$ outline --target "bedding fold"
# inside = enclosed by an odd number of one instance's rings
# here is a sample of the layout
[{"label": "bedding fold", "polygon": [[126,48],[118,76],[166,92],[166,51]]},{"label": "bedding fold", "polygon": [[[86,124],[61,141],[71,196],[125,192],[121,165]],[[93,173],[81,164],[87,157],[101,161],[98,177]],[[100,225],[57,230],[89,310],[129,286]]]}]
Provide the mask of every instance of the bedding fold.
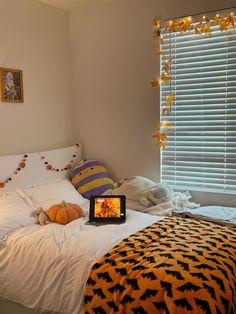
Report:
[{"label": "bedding fold", "polygon": [[221,219],[215,218],[217,217],[212,217],[198,214],[189,212],[185,211],[187,212],[173,212],[172,215],[175,216],[185,218],[190,218],[198,220],[202,220],[210,222],[233,229],[233,228],[236,229],[236,222],[232,222],[227,220]]}]

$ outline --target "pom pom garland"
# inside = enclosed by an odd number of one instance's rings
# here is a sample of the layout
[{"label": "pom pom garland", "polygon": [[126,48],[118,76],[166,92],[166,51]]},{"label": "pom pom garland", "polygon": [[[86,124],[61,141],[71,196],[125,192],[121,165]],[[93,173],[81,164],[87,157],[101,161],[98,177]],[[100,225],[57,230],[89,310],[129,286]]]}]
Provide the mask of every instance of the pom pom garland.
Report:
[{"label": "pom pom garland", "polygon": [[[75,161],[77,157],[77,154],[75,153],[73,153],[73,155],[71,159],[65,166],[66,167],[60,168],[55,167],[48,161],[47,161],[45,156],[40,153],[39,154],[40,158],[44,163],[45,167],[47,171],[60,172],[66,171],[70,169],[71,169],[72,165]],[[77,149],[81,146],[78,144],[76,144],[76,147]]]},{"label": "pom pom garland", "polygon": [[[77,151],[76,153],[74,152],[71,159],[66,165],[65,167],[61,168],[60,169],[55,167],[47,161],[45,159],[46,157],[40,153],[39,154],[40,158],[44,163],[45,167],[47,171],[53,171],[55,172],[64,171],[68,170],[72,168],[72,165],[75,161],[77,157]],[[3,189],[6,185],[7,184],[13,180],[14,176],[18,175],[27,165],[27,160],[28,156],[26,153],[20,161],[17,167],[8,178],[3,181],[0,182],[0,189]],[[76,147],[77,149],[81,146],[78,144],[76,144]]]},{"label": "pom pom garland", "polygon": [[19,163],[17,168],[12,173],[8,178],[1,182],[0,183],[0,189],[4,188],[6,185],[7,184],[12,181],[13,177],[17,175],[18,175],[19,172],[26,167],[26,163],[28,156],[29,155],[24,155],[22,159]]}]

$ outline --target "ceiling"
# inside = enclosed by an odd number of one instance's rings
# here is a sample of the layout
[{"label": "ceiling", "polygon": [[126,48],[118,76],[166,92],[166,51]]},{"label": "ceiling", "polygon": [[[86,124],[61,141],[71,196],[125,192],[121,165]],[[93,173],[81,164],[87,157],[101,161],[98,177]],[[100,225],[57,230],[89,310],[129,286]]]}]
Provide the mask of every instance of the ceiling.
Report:
[{"label": "ceiling", "polygon": [[73,8],[77,5],[82,2],[103,2],[106,0],[38,0],[40,1],[54,6],[63,9],[68,10]]}]

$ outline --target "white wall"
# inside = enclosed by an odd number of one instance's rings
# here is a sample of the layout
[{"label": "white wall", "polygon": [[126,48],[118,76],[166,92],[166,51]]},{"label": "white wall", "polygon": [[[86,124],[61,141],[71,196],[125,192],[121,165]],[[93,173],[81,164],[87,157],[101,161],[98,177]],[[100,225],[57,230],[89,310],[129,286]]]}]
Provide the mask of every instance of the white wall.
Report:
[{"label": "white wall", "polygon": [[[153,55],[154,49],[152,38],[152,18],[158,16],[169,18],[203,12],[228,7],[235,5],[235,0],[193,0],[189,1],[183,0],[174,1],[152,0],[113,0],[109,1],[101,1],[81,2],[77,8],[70,11],[70,21],[72,58],[74,74],[74,106],[73,111],[75,134],[85,146],[85,155],[89,158],[98,158],[105,161],[110,167],[116,178],[132,175],[142,175],[159,180],[159,152],[151,138],[159,113],[159,97],[158,90],[152,89],[149,84],[150,80],[158,73],[157,61]],[[218,198],[217,202],[222,203],[236,205],[234,199],[227,196]],[[208,196],[204,196],[204,204],[212,199]],[[203,199],[198,195],[198,199]]]},{"label": "white wall", "polygon": [[28,151],[35,151],[65,146],[73,143],[72,129],[71,124],[72,114],[70,89],[71,85],[69,74],[69,17],[67,12],[41,3],[34,0],[0,0],[0,39],[1,43],[0,56],[0,67],[5,67],[19,69],[23,70],[24,91],[25,101],[23,104],[6,103],[0,103],[0,155],[25,152]]},{"label": "white wall", "polygon": [[70,12],[71,37],[75,87],[74,102],[74,116],[75,132],[79,137],[81,142],[85,144],[85,155],[89,158],[97,158],[105,161],[110,166],[113,175],[118,178],[138,174],[158,178],[158,151],[152,141],[152,136],[158,116],[158,92],[150,87],[150,81],[156,73],[155,61],[152,38],[152,19],[158,10],[158,2],[154,0],[116,0],[98,3],[98,2],[81,3],[78,9]]}]

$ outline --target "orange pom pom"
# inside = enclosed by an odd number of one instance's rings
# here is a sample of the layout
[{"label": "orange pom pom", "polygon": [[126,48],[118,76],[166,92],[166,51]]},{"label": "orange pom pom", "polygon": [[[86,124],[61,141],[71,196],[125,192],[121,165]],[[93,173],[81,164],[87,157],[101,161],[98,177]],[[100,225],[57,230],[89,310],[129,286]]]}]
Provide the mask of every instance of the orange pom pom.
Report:
[{"label": "orange pom pom", "polygon": [[21,168],[25,168],[26,165],[25,162],[21,161],[23,162],[20,162],[19,167]]}]

